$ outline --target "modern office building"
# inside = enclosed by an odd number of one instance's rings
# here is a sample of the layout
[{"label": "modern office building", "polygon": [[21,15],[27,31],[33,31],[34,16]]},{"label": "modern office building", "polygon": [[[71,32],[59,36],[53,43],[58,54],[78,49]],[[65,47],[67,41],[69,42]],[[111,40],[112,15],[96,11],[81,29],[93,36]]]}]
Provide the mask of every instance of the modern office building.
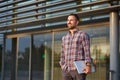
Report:
[{"label": "modern office building", "polygon": [[87,80],[119,80],[120,78],[120,71],[119,67],[120,63],[119,57],[120,59],[120,47],[119,49],[120,43],[120,28],[119,30],[120,22],[120,12],[119,14],[120,8],[120,1],[118,0],[0,0],[0,46],[1,44],[0,52],[1,58],[0,63],[1,67],[1,80],[62,80],[61,71],[60,65],[59,64],[61,49],[61,40],[62,36],[66,34],[68,30],[66,25],[67,15],[71,13],[75,13],[79,15],[80,19],[80,23],[78,27],[80,29],[84,31],[89,34],[90,38],[90,47],[91,55],[96,67],[96,72],[92,73],[87,76]]}]

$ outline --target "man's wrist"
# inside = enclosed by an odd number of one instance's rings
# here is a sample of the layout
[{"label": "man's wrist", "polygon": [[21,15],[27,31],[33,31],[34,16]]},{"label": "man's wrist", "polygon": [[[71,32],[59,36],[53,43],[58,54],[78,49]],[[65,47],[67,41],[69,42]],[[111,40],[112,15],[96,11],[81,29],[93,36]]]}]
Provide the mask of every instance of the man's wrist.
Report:
[{"label": "man's wrist", "polygon": [[86,65],[87,66],[91,66],[91,63],[87,62]]}]

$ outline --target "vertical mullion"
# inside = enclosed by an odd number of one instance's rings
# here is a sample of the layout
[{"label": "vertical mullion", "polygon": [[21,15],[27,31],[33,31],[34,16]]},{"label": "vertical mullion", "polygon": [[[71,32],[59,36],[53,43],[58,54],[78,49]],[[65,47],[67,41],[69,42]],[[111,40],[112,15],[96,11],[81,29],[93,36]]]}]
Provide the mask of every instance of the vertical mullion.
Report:
[{"label": "vertical mullion", "polygon": [[51,80],[55,79],[53,78],[54,74],[54,32],[52,32],[52,60],[51,65],[52,63],[51,70]]},{"label": "vertical mullion", "polygon": [[30,40],[31,38],[30,43],[30,48],[29,61],[29,80],[32,80],[32,56],[33,44],[33,35],[31,35],[31,36]]}]

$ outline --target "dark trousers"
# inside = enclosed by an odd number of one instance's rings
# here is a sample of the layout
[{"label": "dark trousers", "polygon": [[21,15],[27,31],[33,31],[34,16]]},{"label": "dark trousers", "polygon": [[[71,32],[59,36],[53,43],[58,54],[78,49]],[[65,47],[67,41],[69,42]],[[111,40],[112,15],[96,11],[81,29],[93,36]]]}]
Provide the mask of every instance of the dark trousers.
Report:
[{"label": "dark trousers", "polygon": [[77,70],[73,70],[68,72],[66,71],[62,71],[62,74],[63,80],[86,80],[86,74],[82,73],[84,74],[78,74]]}]

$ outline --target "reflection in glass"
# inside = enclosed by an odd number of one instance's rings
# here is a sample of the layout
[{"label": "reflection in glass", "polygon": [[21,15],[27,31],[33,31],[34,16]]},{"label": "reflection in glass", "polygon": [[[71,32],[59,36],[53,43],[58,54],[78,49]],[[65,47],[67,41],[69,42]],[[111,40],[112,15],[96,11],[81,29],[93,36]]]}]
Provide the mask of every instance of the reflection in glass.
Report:
[{"label": "reflection in glass", "polygon": [[54,72],[53,80],[62,80],[61,69],[59,64],[60,58],[61,48],[61,44],[62,36],[66,34],[66,32],[57,32],[55,33],[55,37],[54,41],[55,39],[54,44],[54,65],[53,74]]},{"label": "reflection in glass", "polygon": [[6,48],[5,53],[4,59],[5,57],[4,61],[5,59],[5,64],[4,62],[5,66],[4,64],[5,68],[4,66],[5,70],[4,68],[5,72],[4,70],[5,76],[5,80],[10,80],[11,78],[11,69],[12,69],[11,65],[12,53],[11,55],[12,49],[11,51],[12,47],[12,39],[6,39],[6,44],[5,42],[6,46],[5,44]]},{"label": "reflection in glass", "polygon": [[[61,70],[59,63],[61,51],[61,42],[62,36],[66,34],[68,32],[66,31],[62,31],[60,32],[55,32],[55,34],[53,35],[49,33],[43,34],[33,35],[32,55],[31,61],[32,61],[31,65],[32,69],[31,73],[32,75],[32,80],[51,80],[51,77],[53,77],[53,80],[60,80],[62,79]],[[90,37],[90,42],[91,46],[90,51],[91,49],[91,57],[92,57],[94,62],[96,65],[96,72],[91,74],[87,76],[87,80],[91,80],[95,79],[96,80],[100,80],[100,79],[104,80],[108,79],[109,63],[109,27],[101,27],[99,28],[93,28],[85,29],[84,31],[88,33]],[[18,62],[18,80],[28,80],[29,76],[29,64],[30,46],[31,40],[30,42],[30,37],[23,37],[19,38],[19,45]],[[6,43],[5,58],[5,80],[9,80],[11,75],[11,65],[10,67],[11,59],[11,46],[12,44],[11,39],[6,39]],[[54,47],[51,46],[55,45],[54,46]],[[54,74],[52,75],[51,73],[52,73]],[[54,39],[51,38],[53,37]],[[53,52],[54,54],[51,53]],[[52,72],[50,71],[54,71]],[[55,51],[52,51],[53,50]]]},{"label": "reflection in glass", "polygon": [[30,46],[30,37],[23,37],[19,38],[19,45],[18,58],[18,80],[28,80],[29,76],[29,60]]},{"label": "reflection in glass", "polygon": [[32,60],[32,80],[51,80],[51,61],[52,63],[51,59],[52,51],[51,45],[52,39],[51,34],[42,34],[44,35],[40,34],[42,35],[34,35],[33,40],[33,45]]},{"label": "reflection in glass", "polygon": [[[108,80],[108,76],[109,66],[108,68],[109,63],[108,62],[110,61],[106,61],[106,55],[109,55],[109,50],[110,52],[109,47],[109,27],[103,27],[99,28],[94,28],[86,29],[85,32],[87,32],[89,34],[90,38],[90,46],[91,56],[95,64],[96,68],[96,72],[91,74],[92,75],[88,75],[87,80],[93,79],[98,80],[102,79],[103,80]],[[107,60],[109,60],[109,56],[107,56]]]},{"label": "reflection in glass", "polygon": [[[108,68],[109,62],[108,64],[109,60],[109,27],[102,27],[98,28],[89,28],[82,31],[84,31],[89,34],[90,38],[90,45],[91,57],[92,57],[96,67],[96,72],[93,73],[87,76],[87,80],[106,80],[107,77],[108,79],[108,73],[107,73],[109,70],[109,66]],[[61,40],[63,35],[67,33],[65,32],[56,32],[54,38],[55,36],[54,47],[54,68],[53,73],[54,71],[54,76],[53,80],[60,80],[62,79],[60,66],[59,65],[60,54],[61,52],[60,53],[61,49]],[[106,55],[108,55],[107,57],[106,59]]]}]

